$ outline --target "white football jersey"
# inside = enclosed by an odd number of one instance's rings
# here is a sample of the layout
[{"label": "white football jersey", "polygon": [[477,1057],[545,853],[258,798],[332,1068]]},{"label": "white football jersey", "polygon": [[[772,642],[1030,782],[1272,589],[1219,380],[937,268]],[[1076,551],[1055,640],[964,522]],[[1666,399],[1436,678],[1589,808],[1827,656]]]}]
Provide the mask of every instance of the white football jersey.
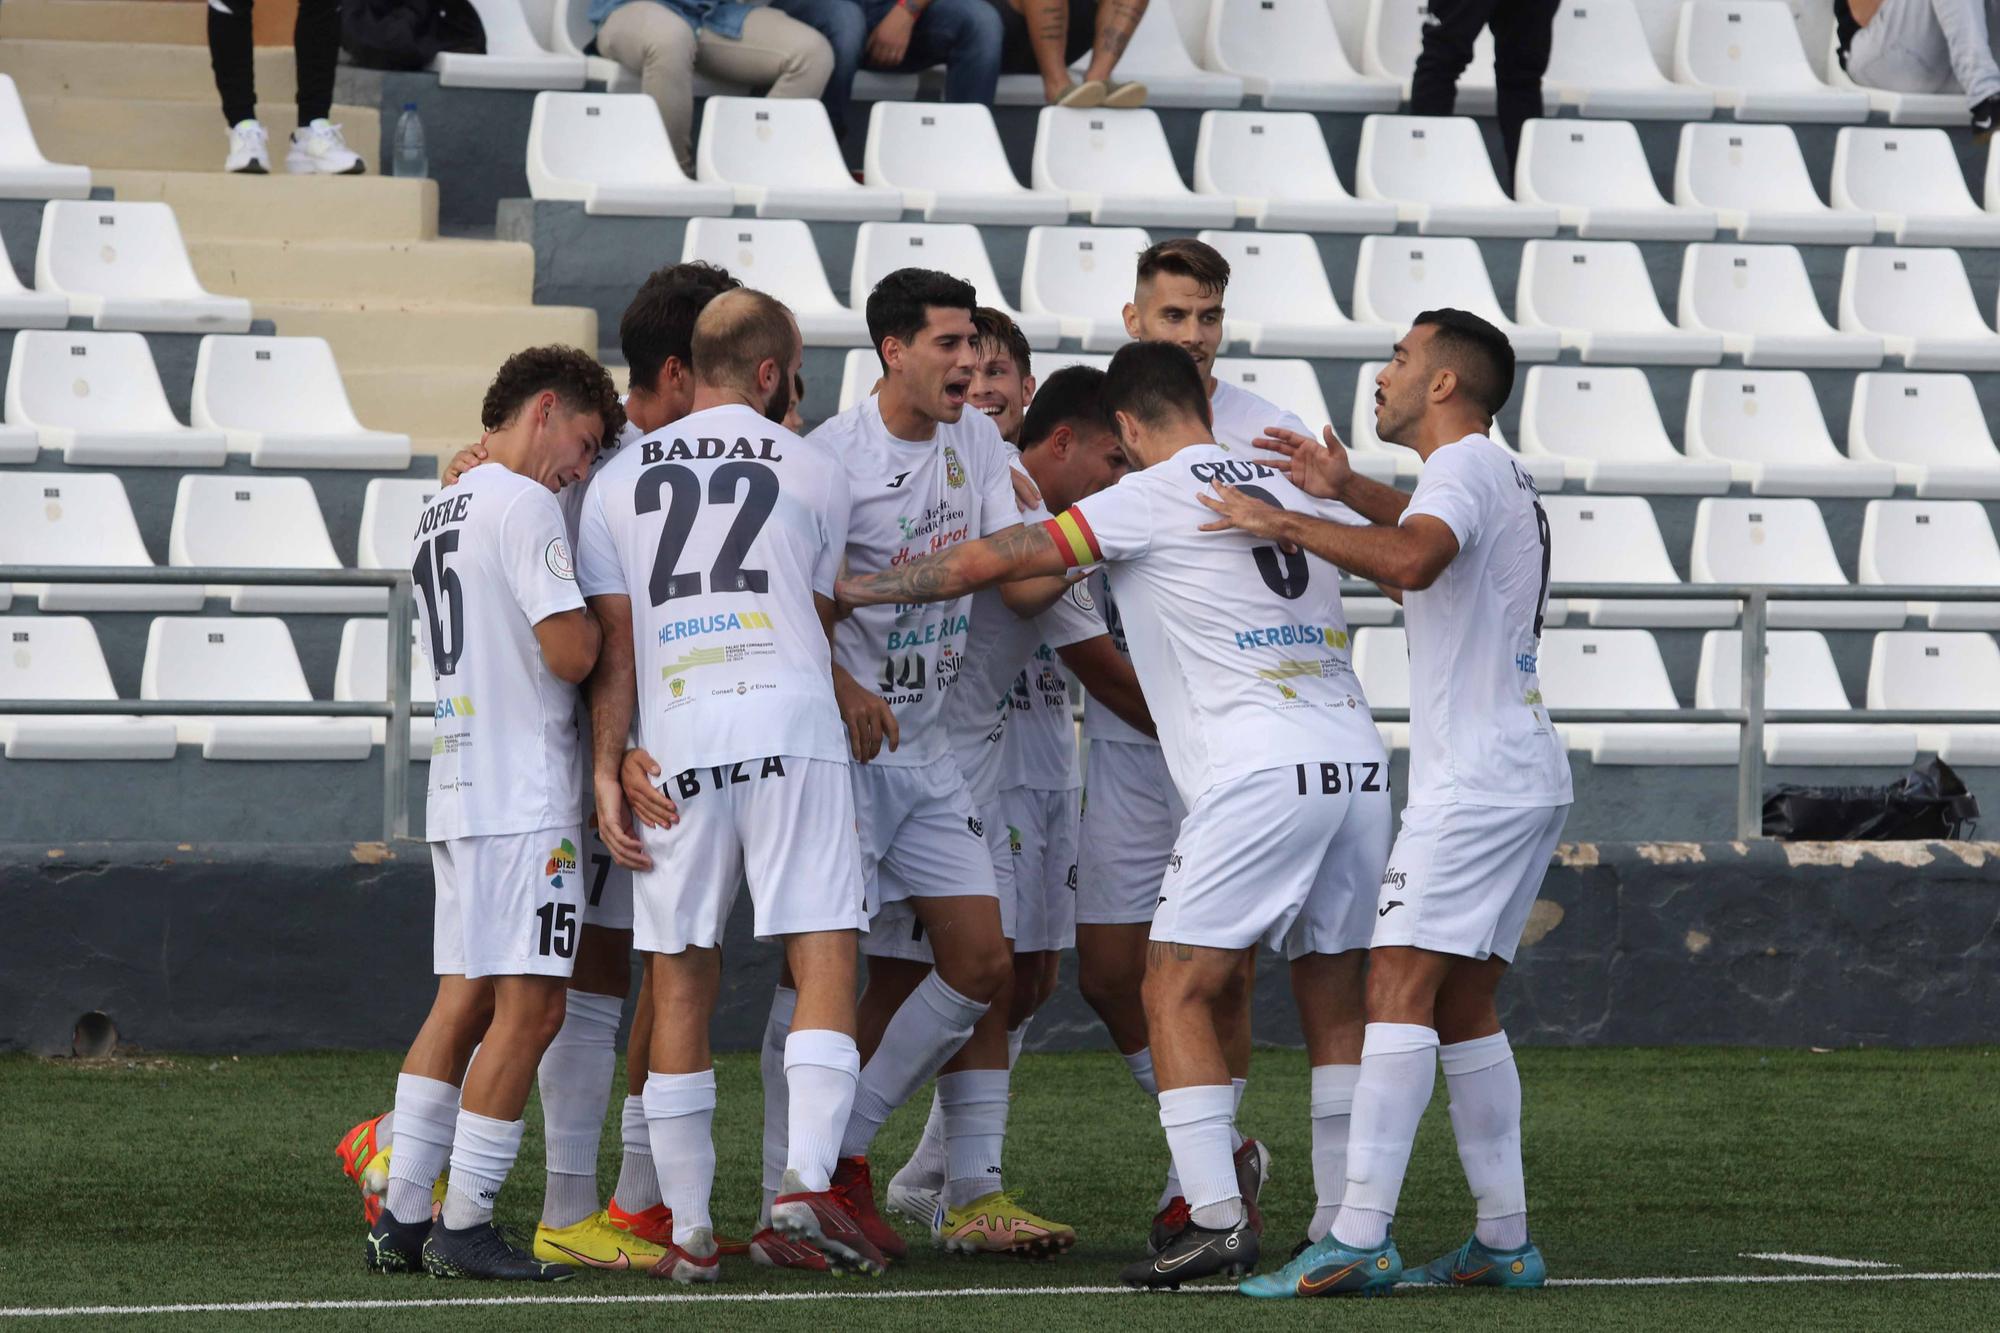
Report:
[{"label": "white football jersey", "polygon": [[[938,424],[933,440],[917,442],[892,437],[883,422],[878,399],[872,396],[823,423],[809,436],[844,463],[851,505],[846,537],[846,567],[851,576],[873,573],[1015,525],[1021,518],[1009,478],[1007,447],[989,417],[968,409],[956,423]],[[860,685],[876,689],[895,712],[900,734],[896,751],[884,747],[873,762],[882,766],[913,767],[929,764],[952,752],[943,719],[944,698],[963,668],[973,599],[964,597],[949,602],[861,607],[836,627],[835,657]]]},{"label": "white football jersey", "polygon": [[631,598],[638,693],[637,738],[669,774],[783,754],[840,761],[847,757],[845,730],[832,691],[829,645],[813,594],[831,597],[844,541],[848,507],[845,476],[836,458],[744,405],[726,405],[691,414],[621,450],[590,486],[583,509],[578,578],[585,596],[627,595]]},{"label": "white football jersey", "polygon": [[[1077,728],[1071,712],[1071,677],[1055,649],[1060,646],[1043,642],[1014,682],[1008,696],[1010,715],[1003,740],[1002,790],[1021,786],[1040,791],[1070,790],[1083,785],[1077,750]],[[1077,584],[1067,596],[1089,597],[1088,584]]]},{"label": "white football jersey", "polygon": [[1410,805],[1553,806],[1572,802],[1571,776],[1565,748],[1548,716],[1537,673],[1537,658],[1549,583],[1550,529],[1534,483],[1506,451],[1481,434],[1439,448],[1425,462],[1402,522],[1423,514],[1447,523],[1459,542],[1459,553],[1429,588],[1405,592],[1403,608],[1411,668]]},{"label": "white football jersey", "polygon": [[1136,670],[1158,729],[1166,760],[1184,804],[1191,807],[1209,788],[1243,774],[1301,763],[1387,763],[1353,667],[1335,567],[1306,552],[1290,553],[1241,531],[1200,532],[1213,515],[1197,500],[1217,477],[1288,509],[1327,515],[1331,507],[1311,498],[1242,449],[1205,443],[1190,447],[1079,502],[1046,526],[1075,565],[1105,560]]},{"label": "white football jersey", "polygon": [[420,625],[418,638],[432,671],[436,698],[425,835],[429,841],[538,831],[579,822],[583,761],[575,725],[577,689],[553,675],[543,661],[533,626],[550,616],[583,607],[556,494],[493,461],[471,468],[423,509],[412,541],[412,568]]}]

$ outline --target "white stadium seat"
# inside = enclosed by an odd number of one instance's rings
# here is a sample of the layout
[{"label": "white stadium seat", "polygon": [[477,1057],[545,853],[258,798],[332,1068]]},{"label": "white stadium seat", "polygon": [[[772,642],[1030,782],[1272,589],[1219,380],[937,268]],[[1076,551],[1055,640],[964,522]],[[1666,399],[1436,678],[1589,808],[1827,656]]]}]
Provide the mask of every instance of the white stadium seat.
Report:
[{"label": "white stadium seat", "polygon": [[89,167],[49,162],[41,153],[13,79],[0,72],[0,199],[85,199],[90,194],[92,179]]},{"label": "white stadium seat", "polygon": [[[387,621],[379,617],[347,620],[342,629],[334,678],[333,699],[338,702],[367,702],[387,699]],[[435,683],[423,654],[416,642],[417,622],[412,620],[409,628],[412,641],[410,653],[410,690],[413,703],[432,704],[436,701]],[[411,760],[429,762],[436,722],[430,717],[414,717],[409,720]],[[368,719],[373,744],[384,744],[385,719]]]},{"label": "white stadium seat", "polygon": [[413,539],[421,512],[443,488],[439,481],[428,479],[379,478],[370,480],[365,488],[357,539],[357,567],[367,569],[404,569],[411,564]]},{"label": "white stadium seat", "polygon": [[225,436],[219,431],[193,429],[180,423],[171,412],[145,337],[137,333],[25,331],[15,336],[6,388],[5,414],[8,424],[35,428],[41,448],[59,451],[71,465],[219,467],[226,455]]},{"label": "white stadium seat", "polygon": [[1732,108],[1738,121],[1834,122],[1859,123],[1867,118],[1870,100],[1862,93],[1832,89],[1815,75],[1804,54],[1797,24],[1784,0],[1691,0],[1681,6],[1675,44],[1673,76],[1678,83],[1713,91],[1719,107]]},{"label": "white stadium seat", "polygon": [[[95,631],[87,618],[65,616],[0,616],[0,699],[54,701],[109,700],[118,698]],[[175,728],[171,719],[100,715],[78,716],[18,714],[0,717],[0,746],[8,760],[163,760],[173,758],[176,743]]]},{"label": "white stadium seat", "polygon": [[[1865,585],[1910,586],[1992,586],[2000,592],[2000,544],[1982,503],[1970,500],[1876,500],[1866,505],[1858,559],[1858,583]],[[1924,619],[1931,629],[2000,629],[2000,603],[1911,601],[1909,615]]]},{"label": "white stadium seat", "polygon": [[411,451],[409,436],[364,429],[355,418],[329,343],[318,337],[209,336],[199,345],[192,389],[191,418],[196,427],[223,431],[231,452],[249,455],[253,467],[403,470],[409,466]]},{"label": "white stadium seat", "polygon": [[734,209],[735,191],[727,185],[694,182],[685,174],[668,140],[655,102],[640,93],[540,92],[535,99],[529,128],[526,173],[532,198],[583,202],[586,214],[628,216],[728,216]]},{"label": "white stadium seat", "polygon": [[[1859,723],[1766,725],[1764,743],[1766,760],[1771,764],[1904,767],[1915,760],[1918,734],[1910,727]],[[1767,634],[1765,660],[1765,707],[1769,710],[1847,710],[1852,709],[1824,635],[1815,631],[1775,631]],[[1697,677],[1696,708],[1733,708],[1742,707],[1742,644],[1739,630],[1711,630],[1703,638]]]},{"label": "white stadium seat", "polygon": [[[2000,710],[2000,646],[1990,634],[1898,631],[1877,634],[1873,643],[1867,689],[1867,708],[1888,710]],[[1919,749],[1937,754],[1949,764],[1969,766],[2000,766],[2000,724],[1930,724],[1917,727]]]},{"label": "white stadium seat", "polygon": [[[1810,499],[1775,499],[1707,498],[1698,502],[1690,558],[1690,583],[1847,586],[1818,506]],[[1775,601],[1770,604],[1770,624],[1780,627],[1875,629],[1900,627],[1907,615],[1903,604],[1893,602]]]},{"label": "white stadium seat", "polygon": [[1225,317],[1230,341],[1257,356],[1319,356],[1339,358],[1386,358],[1401,330],[1386,326],[1356,323],[1345,315],[1333,294],[1316,243],[1306,234],[1256,231],[1202,231],[1197,238],[1214,247],[1231,266]]},{"label": "white stadium seat", "polygon": [[[1226,227],[1232,225],[1238,211],[1234,199],[1192,193],[1181,179],[1158,116],[1154,110],[1079,110],[1046,106],[1039,114],[1032,156],[1032,186],[1037,190],[1066,193],[1072,211],[1087,214],[1094,223]],[[1121,67],[1123,77],[1139,77]]]},{"label": "white stadium seat", "polygon": [[32,464],[37,461],[40,448],[38,433],[31,427],[18,424],[0,424],[0,465]]},{"label": "white stadium seat", "polygon": [[1689,457],[1725,460],[1733,466],[1736,481],[1747,483],[1756,495],[1870,497],[1892,494],[1896,481],[1893,467],[1852,459],[1840,453],[1832,441],[1809,376],[1803,371],[1756,371],[1720,369],[1697,371],[1691,381],[1683,436]]},{"label": "white stadium seat", "polygon": [[[1541,501],[1550,526],[1551,583],[1601,583],[1679,586],[1682,582],[1670,560],[1651,505],[1643,497],[1545,495]],[[1594,627],[1628,626],[1695,627],[1733,625],[1737,614],[1735,603],[1727,601],[1580,599],[1550,599],[1546,623],[1561,624],[1576,615]]]},{"label": "white stadium seat", "polygon": [[1850,457],[1894,465],[1899,485],[1912,487],[1920,498],[2000,499],[2000,456],[1971,380],[1966,375],[1869,372],[1856,377],[1846,438]]},{"label": "white stadium seat", "polygon": [[1963,94],[1956,91],[1948,93],[1905,93],[1865,87],[1856,83],[1841,66],[1837,53],[1838,41],[1837,25],[1827,23],[1828,50],[1825,65],[1830,86],[1843,91],[1858,91],[1867,96],[1872,111],[1883,113],[1891,126],[1938,126],[1960,128],[1967,123],[1968,112]]},{"label": "white stadium seat", "polygon": [[1571,478],[1582,480],[1588,492],[1620,494],[1727,494],[1733,475],[1728,463],[1692,460],[1675,448],[1667,434],[1646,372],[1636,368],[1593,368],[1537,365],[1527,372],[1519,421],[1523,455],[1560,458]]},{"label": "white stadium seat", "polygon": [[1709,240],[1716,233],[1717,219],[1712,210],[1669,203],[1659,192],[1634,126],[1627,122],[1535,119],[1524,124],[1514,176],[1515,196],[1520,202],[1556,207],[1562,224],[1576,229],[1581,239]]},{"label": "white stadium seat", "polygon": [[[1243,80],[1234,75],[1200,68],[1177,26],[1171,4],[1147,5],[1117,63],[1116,78],[1146,84],[1149,104],[1157,107],[1224,108],[1241,105],[1244,92]],[[1022,101],[1039,106],[1044,96],[1040,77],[1030,75],[1022,77],[1020,98],[1007,97],[1007,77],[1003,76],[1000,102]],[[1087,68],[1092,55],[1088,52],[1070,66],[1079,74]]]},{"label": "white stadium seat", "polygon": [[893,220],[901,217],[903,202],[900,191],[885,186],[856,184],[844,161],[824,105],[814,98],[712,97],[705,102],[696,150],[696,176],[700,182],[726,184],[734,188],[737,204],[755,209],[757,216],[837,221]]},{"label": "white stadium seat", "polygon": [[[883,373],[879,355],[871,347],[849,350],[844,356],[838,410],[844,413],[872,392],[873,386]],[[1036,366],[1036,375],[1038,382],[1051,372],[1038,362]]]},{"label": "white stadium seat", "polygon": [[435,57],[430,66],[444,87],[580,90],[586,85],[587,65],[582,55],[556,54],[533,30],[519,0],[471,0],[485,34],[484,54],[445,52]]},{"label": "white stadium seat", "polygon": [[864,175],[868,183],[900,190],[906,207],[922,212],[927,221],[1014,225],[1061,224],[1069,217],[1068,195],[1058,191],[1030,190],[1020,184],[1010,168],[990,108],[976,104],[877,101],[871,109],[864,152]]},{"label": "white stadium seat", "polygon": [[1364,76],[1354,69],[1342,48],[1324,0],[1215,0],[1209,5],[1205,34],[1205,63],[1212,69],[1240,77],[1248,94],[1260,97],[1265,108],[1349,112],[1394,111],[1402,99],[1398,81]]},{"label": "white stadium seat", "polygon": [[1315,434],[1332,421],[1314,368],[1309,361],[1293,358],[1218,357],[1213,364],[1213,373],[1217,379],[1247,390],[1297,416]]},{"label": "white stadium seat", "polygon": [[1339,179],[1317,119],[1310,114],[1251,111],[1209,111],[1201,117],[1195,151],[1194,188],[1199,194],[1232,196],[1236,201],[1238,215],[1265,229],[1340,232],[1393,232],[1398,214],[1394,204],[1355,199]]},{"label": "white stadium seat", "polygon": [[1900,245],[2000,246],[2000,218],[1984,212],[1972,198],[1947,133],[1939,129],[1848,128],[1841,129],[1836,136],[1830,191],[1833,207],[1874,213],[1878,231],[1892,234]]},{"label": "white stadium seat", "polygon": [[[316,569],[340,569],[311,483],[303,478],[210,475],[184,475],[178,484],[169,542],[169,564],[182,567]],[[379,611],[385,604],[385,589],[365,587],[306,587],[210,585],[209,596],[228,599],[234,612],[341,612]]]},{"label": "white stadium seat", "polygon": [[[1361,628],[1354,633],[1351,665],[1371,708],[1409,708],[1411,693],[1406,634],[1402,628]],[[1385,747],[1392,751],[1408,749],[1410,728],[1407,722],[1378,722],[1376,726]]]},{"label": "white stadium seat", "polygon": [[194,272],[171,205],[164,202],[52,201],[45,206],[36,258],[36,289],[67,296],[72,315],[93,319],[95,329],[152,332],[243,332],[249,328],[253,310],[247,298],[214,295],[203,288]]},{"label": "white stadium seat", "polygon": [[1674,176],[1675,201],[1681,205],[1711,209],[1740,240],[1851,244],[1872,242],[1876,231],[1875,213],[1831,208],[1814,191],[1796,136],[1788,125],[1686,124],[1681,129]]},{"label": "white stadium seat", "polygon": [[1785,366],[1873,369],[1881,364],[1885,349],[1880,337],[1837,331],[1826,321],[1798,250],[1793,246],[1693,243],[1686,248],[1680,280],[1677,322],[1684,330],[1711,330],[1723,334],[1725,351],[1741,356],[1746,367]]},{"label": "white stadium seat", "polygon": [[4,244],[0,241],[0,329],[58,329],[66,327],[69,317],[69,300],[60,292],[40,292],[29,289],[22,284]]},{"label": "white stadium seat", "polygon": [[1037,227],[1028,232],[1021,283],[1021,307],[1028,312],[1059,317],[1064,337],[1078,339],[1087,350],[1112,351],[1131,340],[1122,320],[1122,309],[1133,297],[1137,256],[1152,243],[1144,230],[1136,228]]},{"label": "white stadium seat", "polygon": [[1005,301],[978,227],[967,223],[866,222],[858,228],[849,288],[855,308],[864,311],[868,294],[890,272],[913,266],[945,271],[973,285],[980,305],[999,309],[1013,318],[1032,348],[1054,348],[1061,339],[1061,321],[1055,316],[1017,312]]},{"label": "white stadium seat", "polygon": [[[289,630],[278,618],[234,617],[158,617],[151,623],[142,673],[141,698],[150,701],[269,701],[304,702],[312,700]],[[368,719],[306,716],[185,716],[174,719],[180,743],[201,746],[205,760],[356,760],[366,758],[372,746]]]},{"label": "white stadium seat", "polygon": [[1846,252],[1839,302],[1839,327],[1846,331],[1880,336],[1889,353],[1899,357],[1910,370],[2000,370],[2000,336],[1981,318],[1960,253],[1951,248],[1853,247]]},{"label": "white stadium seat", "polygon": [[[144,545],[122,481],[111,473],[0,471],[0,565],[25,565],[153,568],[155,563]],[[111,585],[70,583],[18,584],[13,589],[18,596],[35,598],[41,611],[193,611],[201,608],[205,590],[194,584]]]},{"label": "white stadium seat", "polygon": [[1554,236],[1560,223],[1557,209],[1515,201],[1500,188],[1478,122],[1463,116],[1439,117],[1371,115],[1363,120],[1356,170],[1357,192],[1363,198],[1395,202],[1400,220],[1415,224],[1422,235],[1483,236]]},{"label": "white stadium seat", "polygon": [[868,343],[866,320],[835,298],[807,223],[796,219],[694,218],[687,224],[681,260],[702,260],[724,267],[746,284],[775,296],[792,310],[807,346],[854,346]]},{"label": "white stadium seat", "polygon": [[[1393,468],[1395,474],[1413,478],[1420,473],[1421,461],[1413,450],[1382,441],[1375,431],[1374,412],[1375,378],[1383,368],[1383,362],[1369,362],[1359,366],[1349,433],[1344,439],[1358,471],[1386,480],[1377,473]],[[1566,473],[1564,460],[1555,457],[1525,456],[1514,449],[1496,421],[1488,437],[1514,455],[1516,461],[1542,492],[1553,493],[1562,489]],[[1379,465],[1374,459],[1386,460]]]},{"label": "white stadium seat", "polygon": [[1576,349],[1587,364],[1716,365],[1723,356],[1723,337],[1717,333],[1684,331],[1670,322],[1662,311],[1649,272],[1637,244],[1631,241],[1531,240],[1524,247],[1518,276],[1515,309],[1523,325],[1556,329],[1565,347]]},{"label": "white stadium seat", "polygon": [[1526,327],[1507,318],[1502,312],[1477,241],[1462,237],[1370,236],[1362,238],[1357,264],[1353,305],[1355,319],[1392,326],[1400,332],[1408,328],[1413,317],[1425,309],[1453,307],[1479,314],[1507,334],[1520,361],[1554,361],[1561,351],[1561,337],[1555,330]]},{"label": "white stadium seat", "polygon": [[1564,104],[1576,107],[1580,116],[1622,119],[1706,119],[1714,112],[1715,98],[1711,92],[1674,83],[1663,74],[1650,49],[1644,26],[1631,0],[1583,0],[1557,7],[1552,33],[1551,52],[1543,86],[1555,89]]},{"label": "white stadium seat", "polygon": [[[1568,709],[1658,710],[1680,708],[1653,633],[1643,629],[1547,629],[1537,651],[1537,670],[1547,708],[1556,712]],[[1611,765],[1733,765],[1739,757],[1738,729],[1731,724],[1657,723],[1557,724],[1570,748],[1588,752],[1595,763]]]}]

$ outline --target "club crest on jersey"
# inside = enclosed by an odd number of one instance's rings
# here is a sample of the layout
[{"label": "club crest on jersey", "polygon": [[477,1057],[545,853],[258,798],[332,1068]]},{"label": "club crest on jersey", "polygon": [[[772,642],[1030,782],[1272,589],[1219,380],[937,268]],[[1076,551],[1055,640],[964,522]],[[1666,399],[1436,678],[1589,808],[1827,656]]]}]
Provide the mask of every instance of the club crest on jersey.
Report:
[{"label": "club crest on jersey", "polygon": [[550,854],[543,872],[549,879],[552,887],[562,888],[564,874],[574,874],[578,867],[577,851],[575,845],[566,837]]},{"label": "club crest on jersey", "polygon": [[943,450],[948,485],[953,488],[964,488],[967,483],[967,475],[960,459],[954,447],[947,443]]},{"label": "club crest on jersey", "polygon": [[673,697],[677,699],[682,697],[685,687],[685,680],[679,676],[669,680],[669,688]]},{"label": "club crest on jersey", "polygon": [[1288,701],[1296,701],[1299,696],[1295,690],[1281,682],[1273,682],[1283,698]]},{"label": "club crest on jersey", "polygon": [[563,537],[551,538],[545,549],[544,556],[547,567],[554,576],[565,581],[574,581],[575,575],[573,559]]}]

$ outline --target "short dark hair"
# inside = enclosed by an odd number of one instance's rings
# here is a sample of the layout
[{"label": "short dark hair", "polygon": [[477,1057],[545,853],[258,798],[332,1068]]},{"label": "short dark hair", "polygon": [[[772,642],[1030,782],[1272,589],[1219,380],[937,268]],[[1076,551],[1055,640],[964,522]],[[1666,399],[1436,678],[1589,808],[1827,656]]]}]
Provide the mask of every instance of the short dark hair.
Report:
[{"label": "short dark hair", "polygon": [[746,288],[720,294],[705,307],[696,322],[692,341],[697,379],[703,383],[754,392],[757,369],[766,358],[777,361],[781,374],[789,370],[798,337],[789,308],[764,292]]},{"label": "short dark hair", "polygon": [[659,269],[648,277],[623,313],[619,329],[621,349],[630,370],[630,381],[650,391],[670,356],[691,367],[693,363],[692,339],[696,320],[709,301],[720,293],[740,287],[742,283],[722,268],[700,261],[688,261]]},{"label": "short dark hair", "polygon": [[1003,311],[989,307],[976,307],[973,312],[976,342],[983,350],[994,347],[1004,348],[1012,359],[1019,373],[1024,377],[1032,374],[1031,351],[1028,341],[1014,320]]},{"label": "short dark hair", "polygon": [[1129,343],[1112,356],[1101,391],[1105,418],[1122,411],[1147,426],[1159,426],[1178,416],[1189,416],[1212,428],[1211,408],[1204,381],[1192,358],[1179,345],[1153,341]]},{"label": "short dark hair", "polygon": [[870,338],[880,359],[884,340],[892,337],[904,343],[912,342],[926,324],[930,307],[961,309],[969,314],[977,308],[976,294],[971,284],[941,271],[909,267],[887,274],[868,295],[865,312]]},{"label": "short dark hair", "polygon": [[1412,327],[1432,327],[1431,347],[1440,364],[1455,371],[1461,389],[1491,417],[1495,417],[1510,397],[1516,371],[1516,355],[1506,335],[1492,323],[1475,314],[1450,307],[1423,311],[1414,318]]},{"label": "short dark hair", "polygon": [[614,381],[593,356],[577,348],[551,345],[531,348],[513,354],[503,363],[487,391],[482,405],[481,422],[484,430],[498,430],[512,421],[527,402],[545,391],[553,391],[566,409],[573,413],[594,413],[602,422],[604,440],[614,440],[626,421]]},{"label": "short dark hair", "polygon": [[1215,248],[1200,240],[1189,237],[1175,237],[1155,243],[1141,253],[1137,262],[1137,281],[1143,282],[1161,272],[1192,279],[1205,296],[1226,290],[1231,271],[1229,263]]},{"label": "short dark hair", "polygon": [[1100,427],[1107,430],[1113,429],[1104,401],[1105,372],[1093,366],[1072,365],[1057,370],[1038,386],[1018,430],[1019,447],[1025,451],[1043,444],[1061,425]]}]

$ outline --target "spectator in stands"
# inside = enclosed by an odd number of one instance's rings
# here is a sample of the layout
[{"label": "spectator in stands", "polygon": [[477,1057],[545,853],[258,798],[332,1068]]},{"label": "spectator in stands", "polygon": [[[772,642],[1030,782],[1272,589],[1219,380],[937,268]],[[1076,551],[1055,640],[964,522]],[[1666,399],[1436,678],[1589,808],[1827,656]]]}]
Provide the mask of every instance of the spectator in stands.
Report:
[{"label": "spectator in stands", "polygon": [[1457,81],[1470,61],[1479,31],[1490,27],[1494,36],[1494,68],[1497,91],[1497,113],[1506,159],[1504,179],[1511,180],[1523,123],[1543,115],[1542,80],[1549,59],[1557,0],[1431,0],[1421,50],[1414,69],[1410,99],[1410,114],[1428,116],[1454,115]]},{"label": "spectator in stands", "polygon": [[656,102],[674,150],[684,170],[693,175],[693,75],[696,70],[727,82],[764,88],[768,97],[819,98],[835,68],[834,54],[820,34],[771,6],[727,0],[590,0],[598,52],[640,75],[642,90]]},{"label": "spectator in stands", "polygon": [[992,104],[997,88],[1003,44],[1002,22],[987,0],[770,0],[773,7],[817,29],[833,48],[834,68],[823,98],[837,136],[844,136],[854,77],[860,68],[886,72],[917,72],[942,63],[946,67],[943,100]]},{"label": "spectator in stands", "polygon": [[1834,0],[1838,59],[1856,84],[1888,91],[1915,93],[1962,92],[1967,99],[1974,141],[1983,145],[1991,138],[2000,119],[2000,65],[1985,0]]},{"label": "spectator in stands", "polygon": [[[1143,82],[1112,82],[1112,74],[1147,7],[1148,0],[1023,0],[987,0],[1001,15],[1004,32],[1002,70],[1007,73],[1040,74],[1047,103],[1081,109],[1104,106],[1123,110],[1143,106],[1148,93]],[[1088,50],[1092,57],[1081,82],[1074,78],[1069,67]]]},{"label": "spectator in stands", "polygon": [[[298,0],[294,37],[296,68],[298,127],[292,135],[286,161],[288,171],[295,174],[363,174],[366,162],[345,145],[340,126],[329,122],[340,37],[340,0]],[[225,171],[267,175],[270,165],[267,131],[257,118],[252,15],[254,0],[208,0],[207,34],[214,77],[230,135]]]}]

